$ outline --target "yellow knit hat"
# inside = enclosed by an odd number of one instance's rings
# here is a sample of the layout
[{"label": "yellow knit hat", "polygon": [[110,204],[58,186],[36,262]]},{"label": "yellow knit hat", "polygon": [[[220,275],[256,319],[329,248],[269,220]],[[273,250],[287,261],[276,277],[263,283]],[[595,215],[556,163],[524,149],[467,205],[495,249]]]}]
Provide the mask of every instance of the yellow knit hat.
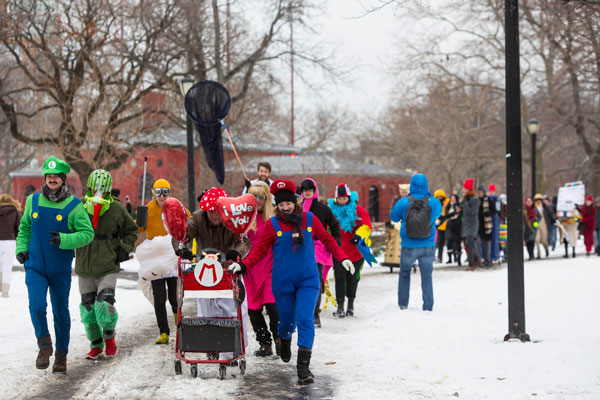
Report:
[{"label": "yellow knit hat", "polygon": [[153,189],[156,188],[166,188],[171,189],[169,182],[165,179],[161,179],[163,178],[159,179],[154,182]]}]

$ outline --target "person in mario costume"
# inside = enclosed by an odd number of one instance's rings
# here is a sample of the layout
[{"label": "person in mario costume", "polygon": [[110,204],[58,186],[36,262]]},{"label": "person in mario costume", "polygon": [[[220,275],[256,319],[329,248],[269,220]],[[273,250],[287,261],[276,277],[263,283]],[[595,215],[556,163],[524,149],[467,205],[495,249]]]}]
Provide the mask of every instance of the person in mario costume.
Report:
[{"label": "person in mario costume", "polygon": [[310,212],[303,211],[301,206],[296,203],[296,187],[290,180],[275,180],[269,190],[274,196],[277,207],[276,214],[266,224],[261,238],[257,246],[252,248],[249,255],[240,262],[231,264],[228,270],[243,273],[256,264],[266,255],[269,248],[273,250],[272,288],[279,316],[278,334],[281,339],[281,360],[288,363],[291,358],[291,339],[297,325],[298,328],[298,345],[297,364],[298,382],[302,384],[312,383],[315,379],[309,368],[315,333],[314,322],[314,311],[320,288],[320,278],[315,256],[314,240],[320,240],[333,255],[348,270],[354,273],[354,266],[332,236],[324,229],[320,221]]}]

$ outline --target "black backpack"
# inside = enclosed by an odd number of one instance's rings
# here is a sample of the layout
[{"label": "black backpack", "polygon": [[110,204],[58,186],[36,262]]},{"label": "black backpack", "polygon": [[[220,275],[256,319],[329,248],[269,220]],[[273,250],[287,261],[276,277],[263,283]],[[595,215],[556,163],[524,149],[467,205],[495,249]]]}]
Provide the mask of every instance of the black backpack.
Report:
[{"label": "black backpack", "polygon": [[409,204],[406,210],[406,215],[404,223],[406,232],[408,237],[416,239],[421,239],[429,237],[431,234],[431,208],[428,203],[429,195],[427,195],[422,199],[415,199],[413,196],[409,195]]}]

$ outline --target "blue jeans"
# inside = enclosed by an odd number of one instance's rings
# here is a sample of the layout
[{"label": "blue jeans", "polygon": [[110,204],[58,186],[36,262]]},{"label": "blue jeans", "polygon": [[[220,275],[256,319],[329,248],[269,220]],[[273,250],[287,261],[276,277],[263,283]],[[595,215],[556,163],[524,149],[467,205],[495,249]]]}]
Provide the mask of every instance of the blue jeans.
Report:
[{"label": "blue jeans", "polygon": [[406,307],[409,301],[410,281],[412,265],[418,260],[421,277],[421,283],[423,303],[423,310],[427,311],[431,311],[434,303],[432,281],[433,262],[435,254],[435,246],[430,247],[414,248],[402,248],[401,252],[398,291],[398,304],[402,307]]}]

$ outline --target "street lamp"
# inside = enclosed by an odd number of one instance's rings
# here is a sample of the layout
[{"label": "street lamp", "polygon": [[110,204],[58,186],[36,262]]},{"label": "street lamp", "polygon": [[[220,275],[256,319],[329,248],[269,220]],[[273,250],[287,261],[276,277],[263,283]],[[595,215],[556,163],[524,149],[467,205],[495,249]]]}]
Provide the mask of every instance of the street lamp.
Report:
[{"label": "street lamp", "polygon": [[527,125],[527,129],[531,136],[531,143],[532,147],[531,152],[531,181],[532,199],[536,193],[536,138],[539,131],[539,124],[538,120],[534,118],[529,121]]},{"label": "street lamp", "polygon": [[[192,121],[186,111],[187,140],[187,159],[188,181],[188,207],[191,213],[195,210],[195,179],[194,156],[193,127]],[[194,79],[186,76],[179,81],[181,93],[184,97],[194,84]]]}]

